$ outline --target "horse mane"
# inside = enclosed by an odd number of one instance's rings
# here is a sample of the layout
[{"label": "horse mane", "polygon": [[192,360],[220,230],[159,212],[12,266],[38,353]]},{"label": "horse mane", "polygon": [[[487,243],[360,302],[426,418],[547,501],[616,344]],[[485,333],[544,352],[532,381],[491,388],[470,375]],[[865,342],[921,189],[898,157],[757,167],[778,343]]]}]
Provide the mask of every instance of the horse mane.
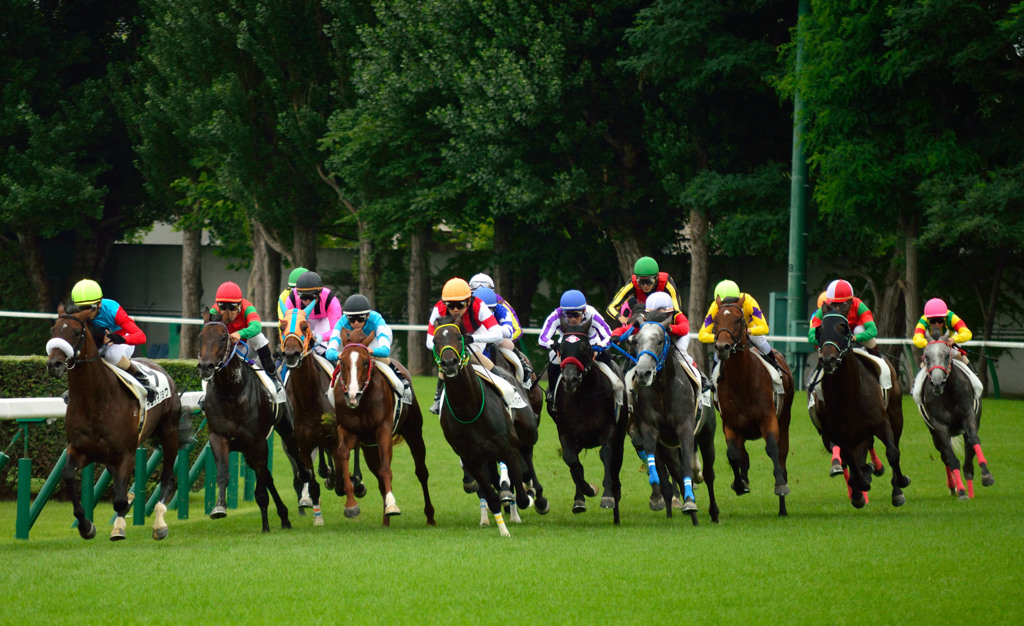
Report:
[{"label": "horse mane", "polygon": [[579,324],[570,324],[563,320],[559,320],[559,326],[562,333],[579,333],[584,335],[588,335],[592,322],[590,318]]},{"label": "horse mane", "polygon": [[375,333],[372,333],[368,336],[363,333],[361,329],[354,329],[350,331],[344,328],[341,332],[341,341],[344,346],[352,343],[356,343],[368,346],[373,339]]},{"label": "horse mane", "polygon": [[739,297],[731,296],[733,297],[728,297],[724,298],[721,300],[723,304],[731,304],[738,303],[740,299]]}]

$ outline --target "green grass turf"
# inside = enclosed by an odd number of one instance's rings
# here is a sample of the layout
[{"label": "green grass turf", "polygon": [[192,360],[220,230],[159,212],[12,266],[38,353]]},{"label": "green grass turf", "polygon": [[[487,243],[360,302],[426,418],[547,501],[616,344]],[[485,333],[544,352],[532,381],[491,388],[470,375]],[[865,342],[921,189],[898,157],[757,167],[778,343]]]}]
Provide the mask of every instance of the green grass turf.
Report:
[{"label": "green grass turf", "polygon": [[[431,489],[438,527],[425,526],[421,494],[406,446],[395,449],[395,492],[402,513],[387,530],[380,526],[381,500],[372,477],[357,520],[342,517],[343,501],[329,492],[323,496],[325,527],[312,527],[312,516],[298,517],[286,463],[278,445],[274,472],[295,527],[285,532],[271,510],[271,533],[262,536],[256,504],[247,501],[221,521],[205,518],[201,492],[191,495],[192,518],[182,521],[169,513],[170,537],[159,543],[150,538],[150,528],[128,525],[126,542],[108,542],[110,503],[97,506],[98,536],[88,543],[73,530],[70,504],[49,503],[26,541],[14,540],[15,503],[0,503],[0,623],[108,623],[112,621],[255,623],[464,623],[489,621],[531,623],[620,623],[643,620],[655,622],[867,624],[967,622],[1022,623],[1021,564],[1024,551],[1021,401],[986,400],[981,435],[997,484],[985,489],[976,481],[976,499],[964,503],[947,495],[943,467],[912,401],[904,402],[903,467],[912,480],[904,507],[895,510],[890,503],[889,472],[876,480],[866,509],[852,509],[840,478],[828,478],[829,460],[810,424],[802,393],[795,402],[789,469],[789,518],[778,519],[770,467],[761,441],[750,444],[752,493],[739,498],[727,487],[732,480],[720,427],[716,436],[720,525],[711,524],[706,512],[706,488],[698,485],[699,527],[677,512],[672,519],[648,509],[649,489],[643,467],[627,442],[623,480],[622,525],[616,528],[594,498],[586,514],[571,515],[572,483],[559,454],[555,427],[545,414],[535,455],[538,473],[553,507],[546,517],[525,510],[522,525],[509,524],[512,538],[501,538],[495,525],[480,529],[478,500],[462,491],[458,461],[444,439],[435,416],[424,415]],[[584,458],[590,482],[601,483],[599,457],[595,449]],[[417,395],[426,406],[432,396],[433,379],[416,379]]]}]

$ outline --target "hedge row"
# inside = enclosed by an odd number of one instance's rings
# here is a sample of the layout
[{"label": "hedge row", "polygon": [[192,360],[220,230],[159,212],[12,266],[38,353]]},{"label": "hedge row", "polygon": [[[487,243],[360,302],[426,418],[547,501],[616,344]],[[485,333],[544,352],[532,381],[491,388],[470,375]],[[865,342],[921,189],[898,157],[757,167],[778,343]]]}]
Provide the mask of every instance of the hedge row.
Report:
[{"label": "hedge row", "polygon": [[[46,357],[40,356],[22,357],[0,357],[0,398],[33,398],[58,397],[67,389],[66,380],[50,378],[46,369]],[[63,420],[57,419],[48,424],[33,425],[30,429],[28,454],[32,459],[32,477],[46,479],[67,444]],[[16,497],[17,481],[17,459],[24,453],[24,442],[19,438],[15,445],[10,445],[18,429],[15,420],[0,421],[0,450],[4,450],[12,459],[0,475],[0,499],[12,499]],[[195,360],[156,360],[176,382],[179,392],[200,390]],[[200,443],[192,450],[192,461],[205,443],[205,432],[196,436]],[[63,483],[60,483],[51,497],[65,499]]]}]

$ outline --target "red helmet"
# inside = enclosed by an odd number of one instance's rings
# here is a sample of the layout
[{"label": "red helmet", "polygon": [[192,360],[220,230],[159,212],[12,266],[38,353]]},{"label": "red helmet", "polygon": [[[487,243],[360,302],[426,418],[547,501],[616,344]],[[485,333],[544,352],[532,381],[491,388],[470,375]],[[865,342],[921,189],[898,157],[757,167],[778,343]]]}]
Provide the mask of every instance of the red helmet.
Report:
[{"label": "red helmet", "polygon": [[844,302],[853,298],[853,294],[852,287],[849,282],[840,279],[831,282],[826,291],[828,302],[831,303]]},{"label": "red helmet", "polygon": [[215,302],[241,302],[242,298],[242,292],[239,286],[233,282],[229,281],[220,285],[216,293]]}]

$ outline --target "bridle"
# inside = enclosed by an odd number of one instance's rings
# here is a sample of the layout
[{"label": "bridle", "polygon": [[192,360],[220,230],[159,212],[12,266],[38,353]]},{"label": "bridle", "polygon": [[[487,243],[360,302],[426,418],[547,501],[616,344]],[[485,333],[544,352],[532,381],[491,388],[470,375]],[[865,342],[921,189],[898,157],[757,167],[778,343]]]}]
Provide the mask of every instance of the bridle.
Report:
[{"label": "bridle", "polygon": [[[830,340],[824,341],[821,345],[822,350],[829,345],[834,346],[838,352],[835,363],[837,364],[831,370],[831,372],[826,370],[826,374],[835,371],[850,348],[852,343],[852,333],[843,336],[845,346],[836,341]],[[832,318],[838,318],[842,321],[838,323],[847,322],[847,317],[840,313],[826,313],[822,319],[823,322],[822,327],[824,327],[824,322]]]},{"label": "bridle", "polygon": [[638,363],[641,357],[646,354],[655,359],[656,366],[655,371],[660,372],[664,366],[670,349],[671,342],[669,341],[668,332],[662,323],[653,321],[646,321],[641,324],[641,328],[637,335],[639,344],[639,338],[640,334],[643,330],[643,326],[653,325],[658,327],[661,331],[662,335],[662,346],[660,355],[648,350],[642,350],[635,356]]},{"label": "bridle", "polygon": [[952,367],[952,350],[946,342],[942,340],[929,341],[925,350],[927,352],[928,347],[934,344],[942,344],[947,348],[942,352],[946,355],[944,365],[937,364],[928,366],[928,369],[926,375],[930,377],[932,370],[939,370],[943,372],[943,376],[941,382],[936,386],[941,390],[945,384]]},{"label": "bridle", "polygon": [[[288,328],[280,333],[280,344],[282,353],[285,349],[285,343],[290,338],[295,338],[301,343],[300,361],[314,349],[312,342],[313,335],[308,325],[305,332],[300,330],[300,323],[305,320],[300,314],[290,312],[288,318]],[[298,309],[293,309],[290,311],[298,311]]]},{"label": "bridle", "polygon": [[229,363],[234,355],[237,354],[244,358],[239,348],[245,344],[247,353],[248,347],[243,340],[235,343],[234,349],[231,349],[230,342],[230,333],[228,330],[227,325],[222,322],[216,321],[206,322],[206,327],[211,326],[219,326],[224,328],[225,332],[223,336],[223,347],[224,357],[218,363],[215,369],[219,370],[225,368]]},{"label": "bridle", "polygon": [[[437,331],[443,328],[452,327],[457,332],[461,343],[461,351],[456,350],[453,346],[447,345],[443,345],[439,352],[436,341],[433,348],[434,358],[436,363],[440,368],[442,357],[447,350],[455,352],[458,358],[458,364],[457,371],[461,371],[468,363],[470,357],[469,352],[466,346],[461,327],[458,324],[448,323],[435,327],[435,338],[437,335]],[[482,415],[486,400],[482,380],[477,377],[480,390],[481,402],[480,407],[475,417],[469,420],[463,420],[458,417],[450,404],[447,394],[445,392],[445,402],[452,417],[456,421],[463,424],[470,424],[474,422]]]},{"label": "bridle", "polygon": [[724,310],[728,308],[735,308],[738,313],[738,318],[742,324],[745,318],[743,308],[737,303],[724,303],[719,307],[714,320],[713,333],[717,344],[719,336],[723,333],[728,333],[732,340],[727,344],[727,348],[730,354],[735,354],[747,348],[749,336],[749,331],[744,323],[742,337],[739,336],[729,328],[719,328],[718,323],[718,316]]},{"label": "bridle", "polygon": [[581,377],[586,375],[592,367],[594,361],[588,335],[576,332],[565,332],[561,340],[562,344],[566,341],[566,337],[578,337],[586,348],[581,354],[586,361],[585,365],[581,360],[574,356],[563,357],[560,350],[559,353],[561,360],[560,367],[563,371],[567,365],[574,365],[581,371]]},{"label": "bridle", "polygon": [[67,340],[62,337],[53,337],[46,343],[46,350],[47,354],[54,349],[60,349],[66,356],[64,363],[67,370],[73,369],[79,362],[83,363],[87,363],[95,361],[100,358],[101,353],[87,359],[79,355],[85,346],[85,341],[88,330],[88,323],[72,315],[66,314],[62,314],[58,316],[58,320],[62,319],[73,320],[82,327],[75,345],[73,347]]},{"label": "bridle", "polygon": [[[367,346],[361,343],[349,343],[343,347],[342,354],[350,348],[359,349],[366,354],[367,360],[366,373],[365,380],[359,389],[357,394],[362,394],[370,384],[373,366],[373,359]],[[338,376],[342,368],[341,364],[343,360],[343,356],[339,356],[339,364],[335,371],[335,378],[340,385],[343,393],[348,394],[348,384],[344,375]],[[331,384],[333,387],[336,381],[332,379]]]}]

